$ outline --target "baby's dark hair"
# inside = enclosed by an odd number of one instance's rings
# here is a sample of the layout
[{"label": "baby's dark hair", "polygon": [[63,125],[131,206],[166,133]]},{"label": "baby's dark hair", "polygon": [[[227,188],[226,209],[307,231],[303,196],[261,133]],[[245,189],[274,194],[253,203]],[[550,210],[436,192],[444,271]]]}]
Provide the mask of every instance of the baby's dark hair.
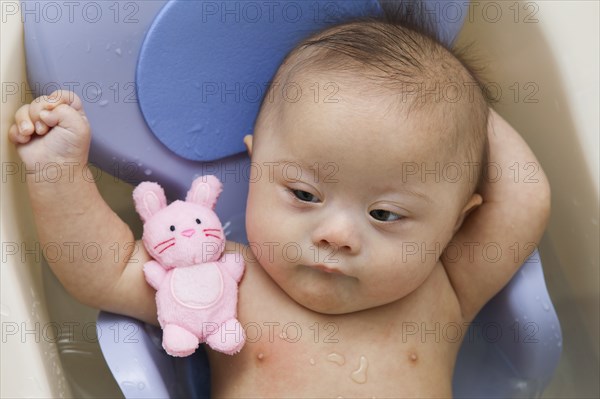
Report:
[{"label": "baby's dark hair", "polygon": [[[454,49],[439,39],[433,18],[419,6],[420,1],[380,0],[384,16],[355,19],[331,27],[304,40],[286,56],[273,81],[286,81],[297,74],[306,71],[333,72],[356,79],[358,85],[362,82],[371,83],[370,89],[376,92],[393,93],[398,104],[408,113],[421,112],[425,115],[431,115],[434,111],[445,118],[437,129],[447,134],[443,141],[450,159],[455,160],[457,155],[470,164],[467,170],[475,173],[471,175],[469,195],[481,188],[484,167],[487,163],[488,155],[487,127],[489,111],[489,96],[478,71],[465,59],[464,51]],[[261,114],[266,103],[263,98]],[[461,165],[466,173],[465,165]]]}]

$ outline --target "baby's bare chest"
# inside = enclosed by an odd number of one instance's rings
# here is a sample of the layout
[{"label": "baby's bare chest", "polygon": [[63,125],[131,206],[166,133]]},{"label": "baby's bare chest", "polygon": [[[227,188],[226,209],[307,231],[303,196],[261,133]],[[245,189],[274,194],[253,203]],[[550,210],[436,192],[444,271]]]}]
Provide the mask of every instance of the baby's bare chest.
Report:
[{"label": "baby's bare chest", "polygon": [[[441,298],[451,293],[437,290],[435,303],[430,303],[429,295],[423,295],[373,309],[344,315],[327,315],[315,313],[300,306],[273,287],[266,287],[257,284],[253,287],[245,287],[240,291],[239,318],[246,332],[246,345],[240,353],[232,357],[210,353],[214,396],[293,397],[395,397],[434,395],[450,396],[452,370],[460,339],[455,332],[460,325],[454,298]],[[249,303],[245,298],[254,298]]]}]

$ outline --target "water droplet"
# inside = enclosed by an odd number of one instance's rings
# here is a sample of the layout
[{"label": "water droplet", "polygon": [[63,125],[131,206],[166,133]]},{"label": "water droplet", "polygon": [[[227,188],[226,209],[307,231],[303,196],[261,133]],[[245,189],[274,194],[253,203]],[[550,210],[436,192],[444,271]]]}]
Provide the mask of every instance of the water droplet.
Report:
[{"label": "water droplet", "polygon": [[143,164],[141,162],[138,162],[137,164],[140,168]]},{"label": "water droplet", "polygon": [[548,303],[544,301],[542,304],[543,309],[547,312],[550,310],[550,307]]},{"label": "water droplet", "polygon": [[561,341],[557,343],[557,347],[559,348],[562,347],[562,341]]},{"label": "water droplet", "polygon": [[514,380],[510,382],[512,382],[513,388],[520,392],[526,393],[528,390],[529,385],[528,385],[527,381],[523,380]]},{"label": "water droplet", "polygon": [[89,53],[91,49],[91,45],[89,41],[88,40],[86,47],[86,53]]},{"label": "water droplet", "polygon": [[118,56],[122,56],[122,50],[120,48],[116,48],[115,51],[115,52]]},{"label": "water droplet", "polygon": [[259,353],[257,356],[258,360],[262,360],[264,359],[264,355],[263,353]]},{"label": "water droplet", "polygon": [[540,300],[540,296],[538,295],[537,294],[535,298],[537,302],[538,301]]},{"label": "water droplet", "polygon": [[410,356],[410,360],[414,362],[415,361],[417,360],[417,355],[414,353],[413,352]]},{"label": "water droplet", "polygon": [[108,50],[110,49],[111,45],[110,43],[107,43],[105,47],[105,50],[109,51]]},{"label": "water droplet", "polygon": [[555,325],[553,324],[551,324],[551,329],[554,330],[555,330]]},{"label": "water droplet", "polygon": [[99,102],[99,104],[101,107],[105,107],[108,103],[108,100],[103,100]]},{"label": "water droplet", "polygon": [[281,332],[279,335],[280,340],[281,339],[285,339],[283,340],[287,339],[287,336],[285,332]]},{"label": "water droplet", "polygon": [[327,356],[327,360],[331,362],[335,363],[341,366],[341,365],[345,364],[345,357],[339,353],[333,352],[328,355]]},{"label": "water droplet", "polygon": [[122,383],[121,383],[123,387],[127,388],[128,387],[133,387],[137,385],[134,382],[125,380],[126,381],[122,381]]},{"label": "water droplet", "polygon": [[146,176],[150,176],[152,173],[153,172],[149,169],[145,169],[144,173]]},{"label": "water droplet", "polygon": [[137,385],[138,390],[140,390],[140,391],[145,389],[145,385],[144,382],[139,382]]},{"label": "water droplet", "polygon": [[102,90],[96,87],[92,86],[89,91],[89,92],[88,96],[96,98],[102,95]]},{"label": "water droplet", "polygon": [[360,358],[360,362],[359,367],[357,370],[353,371],[351,375],[351,379],[357,383],[362,384],[366,382],[367,380],[367,372],[368,364],[367,360],[365,356],[361,356]]},{"label": "water droplet", "polygon": [[312,357],[309,362],[310,362],[311,365],[315,365],[315,361]]}]

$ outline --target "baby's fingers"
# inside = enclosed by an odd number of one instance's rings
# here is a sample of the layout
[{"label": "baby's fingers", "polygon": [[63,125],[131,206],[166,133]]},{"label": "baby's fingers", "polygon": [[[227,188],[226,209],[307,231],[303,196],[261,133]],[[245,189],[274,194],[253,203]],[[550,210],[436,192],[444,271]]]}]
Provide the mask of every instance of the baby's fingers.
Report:
[{"label": "baby's fingers", "polygon": [[49,125],[42,120],[41,121],[40,113],[44,110],[52,110],[61,105],[67,105],[72,107],[78,111],[82,111],[82,103],[79,97],[75,93],[64,90],[58,90],[47,96],[41,96],[35,99],[31,104],[29,108],[29,115],[34,125],[36,133],[40,134],[44,134],[48,132],[49,128],[55,125]]},{"label": "baby's fingers", "polygon": [[20,133],[17,124],[12,124],[10,128],[9,127],[8,137],[11,142],[16,143],[23,144],[27,143],[30,139],[32,135],[22,134]]},{"label": "baby's fingers", "polygon": [[29,115],[29,109],[30,105],[24,105],[19,108],[15,114],[15,124],[10,127],[9,132],[9,137],[13,142],[20,143],[24,143],[28,141],[30,137],[34,132],[34,124]]},{"label": "baby's fingers", "polygon": [[75,134],[87,134],[89,131],[89,125],[87,120],[84,116],[71,106],[65,104],[61,104],[51,110],[42,110],[39,115],[42,122],[48,126],[54,127],[58,126]]}]

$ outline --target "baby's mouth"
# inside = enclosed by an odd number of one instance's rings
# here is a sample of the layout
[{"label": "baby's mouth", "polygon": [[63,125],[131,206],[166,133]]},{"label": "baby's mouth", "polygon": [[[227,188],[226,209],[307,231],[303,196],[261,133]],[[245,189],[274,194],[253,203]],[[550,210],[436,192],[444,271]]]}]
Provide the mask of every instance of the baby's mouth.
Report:
[{"label": "baby's mouth", "polygon": [[336,268],[322,264],[319,264],[315,265],[309,265],[307,266],[313,269],[318,270],[325,273],[337,275],[344,275],[346,274]]}]

